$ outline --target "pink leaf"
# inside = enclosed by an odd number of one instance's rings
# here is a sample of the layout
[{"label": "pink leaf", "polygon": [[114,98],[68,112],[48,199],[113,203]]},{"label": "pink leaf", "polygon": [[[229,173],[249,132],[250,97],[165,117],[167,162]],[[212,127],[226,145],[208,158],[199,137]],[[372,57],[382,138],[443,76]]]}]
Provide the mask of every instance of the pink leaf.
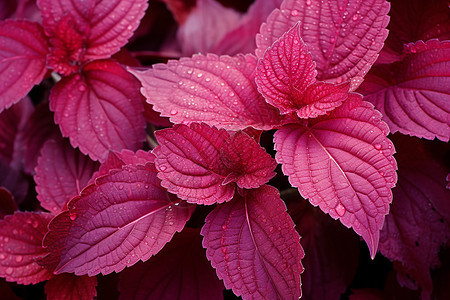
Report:
[{"label": "pink leaf", "polygon": [[64,273],[66,274],[60,274],[52,278],[46,283],[45,287],[45,291],[48,300],[92,300],[97,294],[96,288],[97,284],[97,280],[96,277],[81,276],[77,276],[70,274]]},{"label": "pink leaf", "polygon": [[245,133],[240,130],[229,138],[220,150],[220,157],[225,166],[231,171],[223,183],[228,182],[235,181],[240,188],[248,189],[257,188],[266,183],[277,174],[273,171],[275,170],[277,163],[255,140]]},{"label": "pink leaf", "polygon": [[39,24],[23,20],[7,20],[0,23],[0,112],[17,102],[29,92],[35,84],[40,83],[46,72],[47,41],[43,31]]},{"label": "pink leaf", "polygon": [[136,79],[118,64],[110,60],[90,62],[85,66],[81,74],[74,74],[59,81],[52,90],[50,97],[50,109],[55,112],[55,122],[59,124],[63,135],[70,137],[71,144],[75,147],[79,147],[82,153],[87,154],[94,160],[104,161],[110,150],[119,151],[125,148],[133,150],[140,148],[145,137],[145,122],[142,114],[143,110],[141,96],[139,92],[139,84]]},{"label": "pink leaf", "polygon": [[96,179],[95,183],[85,188],[79,196],[69,202],[69,213],[72,224],[66,240],[60,263],[54,273],[73,272],[77,275],[83,275],[108,274],[114,271],[118,272],[140,260],[145,261],[161,250],[164,245],[170,240],[176,231],[181,231],[190,216],[191,208],[173,198],[161,187],[156,175],[156,170],[151,162],[144,166],[124,166],[122,170],[114,170],[108,175]]},{"label": "pink leaf", "polygon": [[430,270],[440,265],[438,254],[441,245],[446,243],[450,237],[450,209],[448,203],[450,196],[450,191],[445,188],[445,180],[448,170],[439,162],[435,160],[428,154],[424,150],[423,144],[414,139],[406,138],[397,142],[399,153],[397,157],[399,165],[399,180],[398,185],[394,190],[394,200],[392,204],[390,213],[387,217],[380,235],[380,252],[390,259],[400,263],[403,274],[398,275],[401,283],[414,281],[411,287],[422,287],[422,299],[429,299],[433,288]]},{"label": "pink leaf", "polygon": [[421,41],[414,44],[410,44],[405,47],[405,57],[401,62],[394,64],[377,66],[367,77],[360,90],[365,95],[367,100],[373,103],[382,113],[392,132],[399,132],[406,134],[428,139],[437,138],[444,141],[450,141],[450,129],[449,125],[450,115],[450,104],[449,100],[450,92],[450,42],[440,42],[436,40],[430,40],[425,43]]},{"label": "pink leaf", "polygon": [[165,4],[172,14],[178,25],[182,25],[186,20],[189,15],[189,14],[195,6],[196,2],[196,0],[162,0]]},{"label": "pink leaf", "polygon": [[207,56],[195,55],[191,58],[182,58],[178,61],[171,60],[166,64],[155,64],[153,68],[144,71],[136,69],[129,69],[141,82],[143,86],[141,91],[149,103],[153,105],[155,110],[161,112],[162,116],[170,117],[172,123],[180,123],[189,124],[193,122],[204,122],[211,126],[215,126],[232,130],[238,130],[251,126],[257,129],[268,130],[280,125],[282,120],[278,110],[265,102],[257,90],[254,80],[257,60],[253,55],[240,55],[233,57],[208,54]]},{"label": "pink leaf", "polygon": [[147,5],[147,0],[136,0],[132,1],[124,0],[96,1],[92,0],[82,1],[56,0],[38,0],[38,4],[42,12],[43,25],[47,33],[51,36],[56,32],[60,22],[64,18],[68,16],[74,23],[74,30],[84,38],[86,43],[83,47],[85,47],[84,60],[108,58],[126,44],[128,40],[133,34],[145,12]]},{"label": "pink leaf", "polygon": [[206,223],[200,232],[204,236],[203,245],[207,250],[207,256],[219,277],[224,280],[225,288],[231,288],[237,296],[242,295],[244,299],[298,299],[301,295],[301,288],[300,275],[303,270],[301,260],[304,255],[303,250],[299,243],[300,237],[294,229],[294,223],[287,213],[286,208],[275,188],[265,185],[257,189],[245,191],[244,198],[237,196],[233,201],[216,207],[206,218]]},{"label": "pink leaf", "polygon": [[170,192],[175,194],[182,199],[192,203],[205,204],[221,203],[231,200],[235,192],[235,184],[222,184],[229,172],[225,165],[220,159],[220,150],[230,136],[223,128],[219,130],[204,124],[193,123],[189,126],[179,124],[174,126],[173,129],[167,129],[156,132],[156,136],[160,146],[156,147],[153,152],[157,157],[155,161],[156,167],[160,171],[157,176],[162,180],[161,185],[165,187]]},{"label": "pink leaf", "polygon": [[280,109],[281,113],[286,114],[296,110],[303,104],[303,98],[308,86],[314,83],[317,72],[315,68],[315,64],[308,50],[306,45],[300,37],[299,32],[299,23],[298,23],[282,36],[265,52],[264,56],[258,63],[256,80],[259,90],[263,95],[268,103],[273,105]]},{"label": "pink leaf", "polygon": [[389,10],[389,3],[384,0],[377,0],[365,1],[361,0],[340,2],[335,0],[331,1],[309,0],[305,1],[285,0],[279,9],[274,10],[268,18],[266,23],[261,26],[260,33],[256,38],[257,48],[256,53],[258,57],[263,57],[264,51],[286,32],[298,22],[301,22],[300,35],[308,47],[313,59],[317,63],[318,79],[334,83],[339,83],[352,80],[351,90],[355,89],[361,83],[362,79],[376,59],[388,34],[386,27],[389,21],[387,14]]},{"label": "pink leaf", "polygon": [[93,173],[98,168],[97,164],[70,146],[69,142],[61,139],[55,140],[47,140],[41,150],[41,155],[38,161],[34,178],[36,185],[37,197],[42,207],[48,210],[54,214],[57,214],[63,210],[69,200],[80,193],[82,188],[86,186]]},{"label": "pink leaf", "polygon": [[321,118],[307,125],[295,124],[287,126],[277,131],[274,138],[277,162],[282,164],[283,173],[287,175],[291,184],[299,189],[302,196],[308,198],[310,202],[335,219],[339,218],[344,225],[353,228],[355,232],[362,236],[368,246],[372,257],[374,257],[378,246],[379,232],[383,224],[385,216],[389,210],[389,204],[392,200],[392,193],[390,189],[394,186],[397,179],[395,158],[393,158],[394,148],[390,140],[385,137],[389,131],[385,123],[381,122],[381,114],[373,108],[371,104],[364,102],[361,106],[351,109],[345,105],[333,111],[331,117]]},{"label": "pink leaf", "polygon": [[339,300],[350,284],[355,276],[358,267],[359,247],[359,239],[352,231],[345,228],[336,221],[323,214],[318,208],[314,208],[302,199],[294,199],[288,207],[297,229],[301,237],[302,246],[306,254],[302,261],[305,271],[302,275],[302,290],[303,298],[308,299]]},{"label": "pink leaf", "polygon": [[47,213],[18,212],[13,215],[9,215],[0,221],[0,276],[4,278],[8,281],[12,281],[21,284],[35,284],[53,277],[51,271],[42,267],[36,263],[34,259],[47,253],[41,245],[42,240],[47,229],[47,225],[53,216]]},{"label": "pink leaf", "polygon": [[199,230],[185,228],[180,234],[176,234],[171,242],[166,245],[162,251],[145,263],[139,263],[129,269],[124,270],[120,275],[119,287],[120,297],[121,300],[133,299],[137,300],[154,299],[206,300],[213,299],[223,299],[223,292],[224,288],[222,283],[217,277],[213,269],[205,256],[205,249],[202,248]]},{"label": "pink leaf", "polygon": [[34,109],[33,105],[30,99],[27,96],[26,98],[1,113],[0,114],[0,160],[2,160],[16,170],[22,170],[23,157],[25,153],[24,141],[26,132],[25,130],[28,120]]}]

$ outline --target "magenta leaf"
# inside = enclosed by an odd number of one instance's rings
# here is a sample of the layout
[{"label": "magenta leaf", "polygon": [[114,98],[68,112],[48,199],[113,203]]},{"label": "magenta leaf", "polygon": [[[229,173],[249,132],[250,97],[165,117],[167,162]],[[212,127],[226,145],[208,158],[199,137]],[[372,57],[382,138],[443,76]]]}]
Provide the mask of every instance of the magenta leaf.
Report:
[{"label": "magenta leaf", "polygon": [[90,185],[83,190],[81,194],[69,202],[69,215],[72,222],[61,256],[61,260],[54,273],[73,272],[77,275],[85,275],[108,274],[114,271],[118,272],[140,260],[145,261],[161,250],[164,245],[170,240],[176,231],[181,231],[190,216],[191,208],[171,196],[161,187],[153,164],[149,162],[146,166],[123,166],[122,170],[112,170],[109,175],[97,178],[94,184]]},{"label": "magenta leaf", "polygon": [[397,277],[400,283],[414,288],[421,287],[423,299],[430,299],[433,286],[430,270],[440,265],[438,254],[441,245],[446,243],[450,237],[450,209],[448,203],[450,196],[450,191],[445,188],[445,179],[449,170],[441,163],[433,159],[431,155],[425,152],[422,144],[410,138],[405,138],[397,143],[399,152],[397,158],[399,166],[399,178],[398,185],[394,190],[394,200],[380,235],[380,250],[383,255],[400,264],[398,268],[402,271]]},{"label": "magenta leaf", "polygon": [[36,263],[34,259],[47,253],[41,245],[42,240],[47,230],[47,225],[53,216],[48,213],[17,212],[13,215],[9,215],[0,221],[0,276],[4,278],[8,281],[12,281],[21,284],[34,284],[48,279],[53,276],[50,270],[44,268]]},{"label": "magenta leaf", "polygon": [[120,300],[135,299],[135,300],[156,299],[207,300],[212,299],[223,299],[223,292],[224,288],[223,284],[217,277],[213,269],[205,256],[205,250],[202,246],[202,242],[199,230],[186,228],[180,234],[176,234],[171,242],[166,245],[162,251],[145,263],[139,263],[132,267],[121,272],[119,283]]},{"label": "magenta leaf", "polygon": [[292,186],[298,187],[302,196],[308,198],[310,202],[332,217],[340,220],[346,227],[351,227],[367,242],[372,258],[376,254],[379,238],[379,233],[392,200],[392,194],[391,189],[397,180],[395,160],[392,155],[395,151],[391,141],[385,137],[390,132],[385,123],[381,121],[381,115],[370,103],[365,102],[360,106],[349,110],[346,105],[334,110],[330,117],[321,118],[307,125],[295,124],[287,126],[277,131],[274,138],[277,162],[282,164],[283,173],[287,175]]},{"label": "magenta leaf", "polygon": [[388,34],[386,27],[389,21],[388,13],[390,5],[384,0],[358,1],[331,1],[309,0],[305,1],[285,0],[279,9],[274,10],[262,26],[256,40],[257,46],[256,55],[261,58],[268,47],[298,22],[300,22],[300,35],[308,47],[315,62],[318,73],[317,79],[335,83],[339,83],[351,80],[351,90],[355,89],[361,83],[362,79],[376,59]]},{"label": "magenta leaf", "polygon": [[17,170],[22,170],[23,158],[25,150],[24,147],[26,131],[25,130],[28,120],[34,109],[33,105],[30,99],[27,97],[21,101],[0,113],[0,160],[8,164],[13,168]]},{"label": "magenta leaf", "polygon": [[378,66],[369,74],[361,87],[360,92],[381,111],[392,132],[399,132],[406,134],[428,139],[437,138],[444,141],[450,141],[450,129],[449,125],[450,111],[449,99],[450,93],[450,41],[441,42],[437,40],[430,40],[425,43],[421,41],[414,44],[410,44],[405,47],[405,58],[400,62],[395,64]]},{"label": "magenta leaf", "polygon": [[[62,20],[67,17],[73,22],[72,27],[73,32],[78,34],[85,41],[78,49],[83,51],[84,60],[107,58],[118,51],[123,46],[133,34],[145,12],[147,5],[147,0],[121,0],[99,1],[90,0],[86,1],[54,0],[38,0],[38,4],[42,12],[43,25],[46,31],[49,36],[54,36],[57,32]],[[66,44],[73,36],[66,36]]]},{"label": "magenta leaf", "polygon": [[182,199],[192,203],[205,204],[221,203],[231,200],[235,192],[235,184],[222,184],[229,172],[229,171],[220,158],[220,150],[230,136],[225,130],[209,126],[205,124],[192,123],[189,127],[181,124],[174,125],[173,129],[166,129],[158,131],[155,134],[160,145],[155,148],[153,152],[156,156],[155,164],[159,171],[158,176],[162,181],[161,185],[166,188],[170,192],[175,194]]},{"label": "magenta leaf", "polygon": [[36,185],[37,197],[42,207],[48,210],[54,214],[57,214],[63,210],[69,200],[80,193],[82,188],[86,186],[92,175],[98,167],[98,165],[75,149],[71,147],[68,141],[60,139],[56,140],[51,139],[46,142],[42,148],[34,178]]},{"label": "magenta leaf", "polygon": [[139,84],[136,79],[117,63],[111,60],[100,60],[89,63],[85,66],[81,74],[75,74],[64,78],[52,89],[50,97],[50,109],[55,112],[55,122],[60,126],[62,134],[70,138],[71,144],[75,147],[79,147],[82,153],[87,154],[94,160],[104,161],[110,150],[119,151],[125,148],[135,150],[140,148],[145,137],[145,121],[143,117],[143,108],[139,91]]},{"label": "magenta leaf", "polygon": [[225,166],[231,171],[223,183],[224,184],[228,182],[235,181],[240,188],[250,189],[257,188],[266,183],[276,174],[274,171],[277,164],[275,160],[251,137],[242,131],[239,131],[231,136],[226,142],[220,150],[220,157]]},{"label": "magenta leaf", "polygon": [[39,24],[24,20],[8,20],[0,22],[0,112],[17,102],[31,90],[34,85],[40,83],[46,72],[47,41],[43,31]]},{"label": "magenta leaf", "polygon": [[318,208],[314,208],[297,195],[298,199],[293,199],[292,205],[288,205],[289,211],[296,225],[296,228],[301,237],[301,244],[306,254],[302,261],[305,271],[302,275],[302,297],[308,299],[339,300],[355,276],[358,267],[359,247],[359,239],[352,231],[345,228],[336,221],[323,214]]},{"label": "magenta leaf", "polygon": [[72,274],[66,273],[55,276],[48,281],[45,286],[45,291],[48,300],[89,300],[93,299],[97,294],[96,288],[97,284],[97,277],[80,276],[76,276]]},{"label": "magenta leaf", "polygon": [[225,288],[231,288],[237,296],[241,295],[245,299],[298,299],[301,295],[301,286],[300,275],[303,270],[301,260],[304,255],[303,250],[299,242],[300,238],[294,227],[292,220],[286,211],[286,207],[280,198],[277,190],[270,186],[265,185],[257,189],[245,191],[243,197],[237,196],[230,202],[218,206],[207,216],[206,222],[200,233],[204,236],[203,245],[207,250],[207,257],[216,271],[220,279],[224,280]]},{"label": "magenta leaf", "polygon": [[267,103],[259,93],[254,81],[257,59],[252,55],[239,55],[234,57],[210,55],[195,55],[191,58],[182,58],[178,61],[172,60],[165,64],[156,64],[149,70],[129,69],[140,80],[143,86],[141,90],[146,99],[162,116],[169,117],[173,123],[180,123],[189,124],[193,122],[204,122],[211,126],[215,126],[232,130],[244,129],[249,126],[263,130],[273,129],[281,124],[282,120],[278,110]]}]

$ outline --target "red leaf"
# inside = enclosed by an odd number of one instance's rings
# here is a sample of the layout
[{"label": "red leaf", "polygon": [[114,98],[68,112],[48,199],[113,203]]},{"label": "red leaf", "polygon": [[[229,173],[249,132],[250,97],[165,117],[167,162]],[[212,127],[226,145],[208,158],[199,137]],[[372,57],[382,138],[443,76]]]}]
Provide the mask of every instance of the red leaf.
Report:
[{"label": "red leaf", "polygon": [[198,230],[186,228],[180,234],[176,234],[171,242],[166,245],[162,251],[145,263],[139,263],[132,267],[121,272],[119,284],[120,299],[126,300],[129,299],[141,300],[150,299],[165,299],[196,300],[223,299],[223,284],[217,277],[209,262],[206,260],[205,251],[202,247],[201,242],[201,237]]},{"label": "red leaf", "polygon": [[34,259],[47,253],[41,245],[42,240],[47,229],[47,225],[53,216],[47,213],[18,212],[13,215],[9,215],[0,221],[0,276],[4,278],[8,281],[12,281],[21,284],[35,284],[53,277],[51,271],[42,267],[36,263]]},{"label": "red leaf", "polygon": [[43,31],[40,25],[36,23],[24,20],[8,20],[0,22],[0,112],[17,102],[29,92],[35,84],[40,83],[46,72],[47,41]]},{"label": "red leaf", "polygon": [[158,131],[155,134],[160,145],[155,148],[153,152],[156,156],[155,164],[159,171],[158,176],[162,181],[161,185],[165,187],[170,192],[175,194],[182,199],[192,203],[205,204],[221,203],[231,200],[235,192],[235,184],[222,184],[229,172],[225,165],[220,159],[220,149],[226,142],[230,135],[223,129],[218,130],[205,124],[192,123],[189,127],[185,125],[174,125],[173,129],[166,129]]},{"label": "red leaf", "polygon": [[310,0],[305,1],[285,0],[279,9],[274,10],[268,18],[266,23],[261,26],[260,33],[256,38],[257,48],[256,53],[258,57],[263,57],[264,51],[300,20],[300,35],[308,47],[313,59],[317,63],[318,79],[335,83],[339,83],[351,80],[351,90],[355,89],[361,83],[362,79],[376,59],[388,34],[386,27],[389,21],[387,14],[389,10],[389,3],[384,0],[375,0],[367,1],[359,0],[350,2]]},{"label": "red leaf", "polygon": [[98,168],[97,164],[70,146],[69,142],[61,139],[55,140],[47,140],[41,150],[41,155],[38,161],[34,178],[36,185],[37,197],[42,207],[48,210],[54,214],[57,214],[63,210],[69,200],[80,193],[82,188],[86,186],[94,171]]},{"label": "red leaf", "polygon": [[191,209],[178,200],[174,199],[161,187],[156,175],[156,170],[151,162],[144,166],[124,166],[122,170],[114,170],[108,175],[96,179],[95,184],[90,185],[83,190],[81,194],[69,202],[69,212],[72,223],[59,264],[54,273],[73,272],[77,275],[95,275],[99,273],[108,274],[114,271],[118,272],[140,260],[145,261],[161,250],[164,245],[170,240],[176,231],[181,231],[190,216]]},{"label": "red leaf", "polygon": [[231,136],[226,142],[220,150],[220,158],[227,168],[231,171],[223,183],[234,181],[241,188],[248,189],[257,188],[266,183],[277,174],[273,171],[275,170],[277,163],[254,139],[242,131],[239,131]]},{"label": "red leaf", "polygon": [[366,79],[360,90],[365,95],[367,100],[373,103],[382,113],[392,132],[399,132],[406,134],[428,139],[437,138],[444,141],[449,141],[450,137],[449,119],[450,115],[450,105],[448,100],[450,95],[450,42],[440,42],[436,40],[430,40],[425,43],[420,41],[415,44],[410,44],[405,47],[406,51],[404,59],[396,64],[376,66]]},{"label": "red leaf", "polygon": [[295,222],[297,231],[300,233],[302,246],[306,254],[302,261],[305,271],[302,275],[302,290],[303,298],[308,299],[339,300],[352,281],[356,273],[358,265],[359,249],[359,239],[352,231],[345,228],[340,224],[330,218],[317,209],[310,206],[307,202],[302,199],[295,199],[294,205],[288,205],[290,214]]},{"label": "red leaf", "polygon": [[145,137],[145,122],[142,114],[143,108],[139,91],[139,84],[134,77],[113,60],[93,61],[85,66],[81,74],[74,74],[59,81],[52,90],[50,97],[50,109],[55,112],[55,122],[59,124],[63,135],[70,137],[71,144],[75,147],[79,147],[82,153],[87,154],[94,160],[104,161],[110,150],[119,151],[125,148],[135,150],[140,148]]},{"label": "red leaf", "polygon": [[[128,40],[133,34],[145,12],[147,5],[147,0],[121,0],[99,1],[90,0],[84,1],[56,0],[38,0],[38,4],[42,12],[43,25],[47,33],[52,37],[58,29],[58,25],[63,18],[70,16],[74,23],[74,30],[80,34],[85,40],[85,47],[84,61],[95,59],[108,58],[126,44]],[[67,35],[67,39],[72,38]]]},{"label": "red leaf", "polygon": [[397,277],[403,286],[406,282],[409,287],[422,287],[422,299],[430,299],[432,288],[430,269],[435,268],[440,264],[438,253],[441,245],[447,242],[450,237],[450,209],[448,203],[450,196],[450,191],[445,188],[445,181],[448,171],[442,164],[436,161],[423,150],[423,145],[416,140],[404,138],[397,143],[399,151],[397,158],[399,165],[399,180],[398,185],[394,190],[394,200],[380,235],[380,252],[390,259],[402,265],[397,268],[401,271]]},{"label": "red leaf", "polygon": [[300,238],[294,227],[292,220],[286,212],[286,208],[275,188],[265,185],[257,189],[245,191],[244,198],[237,196],[233,201],[216,207],[206,218],[206,223],[200,232],[204,236],[203,245],[207,250],[207,256],[219,277],[224,280],[225,288],[231,288],[237,296],[242,295],[244,299],[250,298],[281,299],[298,299],[301,295],[301,288],[300,275],[303,270],[301,262],[304,254],[299,242]]},{"label": "red leaf", "polygon": [[251,55],[231,57],[208,54],[207,56],[195,55],[191,58],[182,58],[178,61],[171,60],[166,64],[155,64],[153,68],[144,71],[136,69],[129,69],[141,82],[143,86],[141,91],[149,103],[153,105],[155,110],[161,112],[162,116],[170,117],[172,123],[180,123],[189,124],[193,122],[204,122],[211,126],[215,126],[232,130],[240,130],[252,125],[255,129],[268,130],[280,125],[282,120],[277,109],[266,103],[258,91],[254,81],[257,61],[255,57]]},{"label": "red leaf", "polygon": [[97,294],[96,288],[97,284],[97,280],[96,277],[81,276],[77,276],[70,274],[65,273],[56,276],[52,278],[46,283],[45,287],[45,291],[48,300],[89,300],[93,299]]},{"label": "red leaf", "polygon": [[381,122],[381,114],[373,108],[372,104],[365,102],[359,107],[348,109],[345,105],[333,111],[332,116],[325,118],[321,118],[307,125],[295,124],[287,126],[277,131],[274,138],[277,162],[282,164],[283,173],[287,175],[292,186],[298,187],[303,197],[308,198],[310,202],[335,219],[339,218],[344,225],[353,228],[355,232],[362,236],[368,246],[372,257],[375,256],[378,245],[379,233],[392,200],[392,193],[390,189],[394,186],[397,179],[395,158],[393,158],[394,148],[390,140],[385,137],[389,131],[385,123]]},{"label": "red leaf", "polygon": [[28,120],[34,109],[33,105],[30,99],[27,97],[8,109],[3,111],[0,115],[0,160],[8,164],[13,168],[17,170],[21,170],[23,161],[24,152],[24,141],[26,132],[25,129]]}]

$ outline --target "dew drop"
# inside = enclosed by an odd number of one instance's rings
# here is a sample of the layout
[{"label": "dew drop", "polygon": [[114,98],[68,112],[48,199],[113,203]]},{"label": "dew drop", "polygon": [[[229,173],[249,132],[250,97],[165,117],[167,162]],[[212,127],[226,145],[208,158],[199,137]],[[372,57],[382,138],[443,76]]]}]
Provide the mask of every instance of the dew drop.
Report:
[{"label": "dew drop", "polygon": [[178,112],[174,109],[173,108],[170,112],[171,115],[176,115]]},{"label": "dew drop", "polygon": [[171,221],[169,223],[170,226],[174,225],[174,223],[175,222]]},{"label": "dew drop", "polygon": [[375,144],[374,147],[376,150],[380,150],[382,148],[381,144]]},{"label": "dew drop", "polygon": [[229,95],[231,97],[233,97],[235,95],[234,92],[230,92]]},{"label": "dew drop", "polygon": [[33,221],[31,225],[32,225],[33,228],[37,228],[39,226],[39,222],[35,220],[36,221]]},{"label": "dew drop", "polygon": [[353,21],[355,21],[359,19],[359,17],[356,13],[352,18]]},{"label": "dew drop", "polygon": [[224,258],[227,262],[229,260],[230,256],[228,254],[224,256]]},{"label": "dew drop", "polygon": [[8,267],[8,269],[7,267],[5,271],[7,275],[11,275],[13,272],[13,268],[12,267]]},{"label": "dew drop", "polygon": [[223,254],[226,254],[228,249],[226,247],[222,247],[221,250]]},{"label": "dew drop", "polygon": [[6,257],[4,254],[0,254],[0,260],[4,260]]},{"label": "dew drop", "polygon": [[23,256],[19,255],[18,254],[15,258],[16,263],[17,262],[21,262],[23,260]]},{"label": "dew drop", "polygon": [[306,3],[307,6],[310,6],[311,4],[311,0],[307,0]]},{"label": "dew drop", "polygon": [[[291,15],[293,16],[297,16],[299,14],[298,10],[295,10],[295,9],[291,11]],[[306,2],[308,3],[308,1],[309,1],[310,4],[310,0],[309,0]]]},{"label": "dew drop", "polygon": [[166,166],[160,166],[160,168],[159,169],[164,172],[167,168]]},{"label": "dew drop", "polygon": [[200,78],[204,75],[201,73],[200,73],[196,75],[198,76],[196,77]]},{"label": "dew drop", "polygon": [[119,185],[118,189],[119,187],[119,190],[121,190],[125,187],[122,185],[123,184]]},{"label": "dew drop", "polygon": [[222,224],[222,229],[225,230],[227,229],[227,225],[225,223],[223,226]]},{"label": "dew drop", "polygon": [[303,55],[302,53],[300,56],[300,59],[304,59],[305,57],[304,53]]},{"label": "dew drop", "polygon": [[77,219],[77,214],[75,213],[70,213],[69,216],[69,218],[73,221]]},{"label": "dew drop", "polygon": [[345,208],[342,204],[339,204],[335,209],[337,214],[341,217],[345,214],[346,209]]},{"label": "dew drop", "polygon": [[81,85],[80,85],[78,89],[79,89],[80,92],[84,92],[86,90],[86,86],[83,84]]}]

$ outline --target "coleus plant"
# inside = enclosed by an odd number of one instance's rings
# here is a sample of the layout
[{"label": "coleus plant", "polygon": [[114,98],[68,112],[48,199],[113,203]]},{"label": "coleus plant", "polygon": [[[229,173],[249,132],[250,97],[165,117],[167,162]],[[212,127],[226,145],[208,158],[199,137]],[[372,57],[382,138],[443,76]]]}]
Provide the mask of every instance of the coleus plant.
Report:
[{"label": "coleus plant", "polygon": [[[412,14],[423,27],[410,32],[401,25],[401,12],[406,6],[401,0],[392,4],[391,34],[386,41],[389,5],[385,0],[353,1],[286,0],[275,10],[276,2],[256,1],[238,25],[225,21],[214,43],[203,43],[201,35],[197,40],[180,38],[189,53],[192,47],[227,55],[197,54],[147,68],[125,68],[110,57],[127,42],[145,12],[146,1],[37,1],[42,13],[42,25],[21,19],[1,22],[0,78],[9,86],[1,90],[2,122],[11,133],[2,138],[2,164],[10,175],[21,171],[21,158],[33,157],[28,149],[41,149],[33,177],[40,207],[50,212],[17,212],[12,193],[1,187],[0,192],[4,220],[0,221],[0,276],[20,284],[34,284],[47,280],[45,290],[49,299],[90,299],[96,296],[97,277],[120,271],[118,288],[122,299],[221,299],[224,286],[245,299],[280,298],[340,299],[356,272],[357,239],[332,219],[350,228],[366,242],[372,259],[378,250],[393,262],[399,284],[416,290],[420,286],[422,298],[431,298],[433,284],[429,269],[439,267],[439,247],[448,241],[450,213],[445,180],[449,170],[420,141],[394,136],[398,154],[394,160],[394,144],[386,137],[390,131],[449,142],[448,101],[449,30],[442,14],[443,1],[435,1],[428,12],[437,18],[424,22]],[[139,151],[144,135],[144,119],[138,80],[142,83],[141,92],[152,107],[176,125],[154,133],[158,144],[152,151]],[[43,79],[49,67],[56,82],[50,93],[50,108],[65,140],[49,121],[44,101],[34,112],[28,98],[18,101]],[[198,0],[195,7],[176,12],[176,1],[166,0],[186,33],[200,19],[209,16],[198,11],[220,11],[221,6],[210,0]],[[257,36],[251,43],[230,47],[230,38],[239,34]],[[284,190],[275,174],[277,162],[293,187]],[[266,136],[273,134],[275,159],[260,145]],[[357,290],[351,297],[384,297],[381,291]],[[27,131],[36,126],[47,130],[38,140]],[[9,175],[2,185],[16,187],[21,180]],[[250,21],[271,10],[263,25]],[[253,54],[234,54],[234,49],[255,49]],[[229,9],[222,10],[234,20],[240,17]],[[417,13],[422,4],[414,2],[411,9]],[[308,205],[302,197],[331,217]],[[402,293],[386,288],[385,293]]]}]

